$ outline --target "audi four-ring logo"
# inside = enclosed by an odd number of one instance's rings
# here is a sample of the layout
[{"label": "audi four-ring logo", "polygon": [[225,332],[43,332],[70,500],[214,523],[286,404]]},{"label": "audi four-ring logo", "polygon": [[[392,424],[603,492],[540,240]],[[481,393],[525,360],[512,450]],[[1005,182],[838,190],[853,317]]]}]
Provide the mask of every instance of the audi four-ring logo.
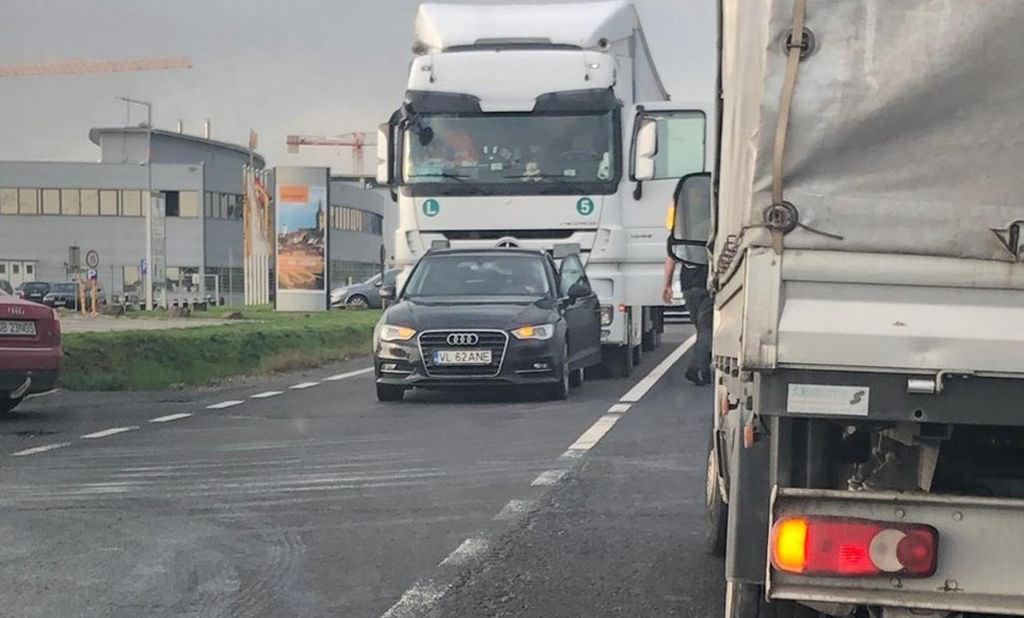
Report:
[{"label": "audi four-ring logo", "polygon": [[453,346],[463,346],[476,345],[479,340],[479,336],[474,333],[452,333],[447,336],[446,339],[447,344]]}]

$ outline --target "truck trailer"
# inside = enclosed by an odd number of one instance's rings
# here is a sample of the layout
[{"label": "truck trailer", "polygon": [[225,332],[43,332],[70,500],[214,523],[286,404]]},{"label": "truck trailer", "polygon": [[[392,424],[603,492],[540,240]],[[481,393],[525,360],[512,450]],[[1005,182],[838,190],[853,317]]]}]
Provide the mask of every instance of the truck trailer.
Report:
[{"label": "truck trailer", "polygon": [[[678,177],[708,169],[712,102],[671,103],[653,62],[635,7],[626,1],[604,1],[572,4],[421,5],[415,21],[416,37],[405,99],[378,136],[378,181],[389,184],[400,209],[395,242],[396,266],[407,267],[438,242],[453,247],[510,246],[552,250],[555,244],[578,245],[590,279],[601,300],[603,362],[617,375],[629,375],[643,348],[654,349],[661,329],[661,296],[665,210]],[[659,151],[637,151],[637,137],[644,126],[663,137]],[[714,78],[714,66],[706,67],[709,86]],[[635,160],[640,162],[642,180],[638,179]]]},{"label": "truck trailer", "polygon": [[709,245],[714,308],[715,403],[708,447],[707,549],[726,556],[726,616],[938,617],[1024,615],[1024,270],[1021,231],[1024,226],[1024,37],[1024,3],[1008,0],[907,0],[892,2],[853,0],[722,0],[720,16],[721,156],[712,173],[688,176],[671,243],[676,256]]}]

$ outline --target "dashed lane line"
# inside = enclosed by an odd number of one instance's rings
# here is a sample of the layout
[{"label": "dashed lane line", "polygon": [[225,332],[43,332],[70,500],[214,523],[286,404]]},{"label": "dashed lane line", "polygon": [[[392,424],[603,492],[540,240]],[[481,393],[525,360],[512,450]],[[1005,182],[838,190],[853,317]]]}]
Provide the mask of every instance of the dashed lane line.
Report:
[{"label": "dashed lane line", "polygon": [[26,449],[12,453],[11,456],[18,457],[42,453],[69,446],[71,442],[69,442],[50,444]]},{"label": "dashed lane line", "polygon": [[[675,349],[649,373],[621,397],[619,402],[609,407],[608,412],[592,424],[558,459],[567,467],[544,471],[533,480],[531,487],[549,488],[555,485],[580,463],[581,458],[601,441],[630,408],[636,402],[643,398],[650,390],[695,343],[695,337],[691,337]],[[470,537],[465,540],[447,557],[439,563],[436,577],[421,579],[410,588],[383,614],[382,618],[410,618],[431,615],[431,611],[453,586],[459,576],[459,571],[475,560],[483,556],[491,546],[488,538]],[[511,522],[525,516],[548,489],[543,489],[541,494],[530,500],[510,500],[493,519],[497,521]]]},{"label": "dashed lane line", "polygon": [[545,486],[553,486],[569,471],[566,469],[554,469],[542,472],[530,485],[534,487]]},{"label": "dashed lane line", "polygon": [[506,521],[515,520],[521,517],[531,510],[535,506],[536,502],[531,500],[527,500],[513,499],[508,502],[494,518],[494,520],[501,521]]},{"label": "dashed lane line", "polygon": [[215,410],[224,409],[240,405],[244,403],[244,401],[238,400],[228,400],[221,402],[217,403],[206,406],[206,409],[211,409]]},{"label": "dashed lane line", "polygon": [[[11,456],[19,457],[43,453],[70,446],[71,442],[62,442],[34,447],[11,453]],[[140,426],[126,426],[107,429],[83,435],[79,438],[88,440],[103,438],[128,432],[138,430]],[[322,379],[325,381],[339,381],[373,372],[374,367],[366,367],[360,369],[333,375]],[[185,419],[191,417],[193,413],[176,413],[149,419],[149,423],[161,424]],[[220,410],[241,405],[246,402],[242,400],[227,400],[208,405],[204,409],[213,410]],[[251,395],[249,399],[265,399],[283,395],[285,391],[271,390]],[[302,390],[320,385],[316,380],[292,385],[290,390]],[[59,393],[60,389],[51,390],[27,396],[26,399],[33,399]]]},{"label": "dashed lane line", "polygon": [[594,447],[614,426],[622,416],[621,414],[606,414],[600,418],[577,439],[573,444],[569,446],[569,451],[588,451]]},{"label": "dashed lane line", "polygon": [[460,566],[466,564],[485,553],[490,546],[488,540],[484,538],[471,537],[466,539],[441,562],[438,566]]},{"label": "dashed lane line", "polygon": [[371,367],[367,367],[361,369],[338,374],[324,378],[325,381],[338,381],[362,375],[372,372],[375,368]]},{"label": "dashed lane line", "polygon": [[284,391],[276,390],[271,390],[269,391],[265,391],[260,393],[254,394],[249,397],[252,399],[265,399],[277,396],[284,394]]},{"label": "dashed lane line", "polygon": [[171,422],[184,419],[193,416],[192,413],[175,413],[177,414],[172,414],[155,418],[149,420],[150,423],[164,423]]},{"label": "dashed lane line", "polygon": [[674,350],[657,366],[625,394],[620,398],[620,402],[629,403],[634,403],[640,400],[671,368],[695,343],[696,339],[696,335],[693,335]]},{"label": "dashed lane line", "polygon": [[139,426],[124,426],[122,427],[116,427],[103,430],[87,434],[81,435],[80,439],[99,439],[140,429]]}]

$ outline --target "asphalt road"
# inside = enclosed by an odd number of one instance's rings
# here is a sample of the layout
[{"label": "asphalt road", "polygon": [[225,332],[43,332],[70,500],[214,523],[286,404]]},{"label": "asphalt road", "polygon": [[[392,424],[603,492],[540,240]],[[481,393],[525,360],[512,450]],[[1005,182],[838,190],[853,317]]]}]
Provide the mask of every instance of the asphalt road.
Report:
[{"label": "asphalt road", "polygon": [[130,394],[55,394],[31,400],[0,425],[0,616],[721,616],[721,561],[704,556],[701,549],[703,470],[711,392],[685,383],[680,363],[662,362],[689,334],[679,329],[627,380],[591,380],[560,404],[501,390],[415,393],[398,405],[376,403],[365,359],[329,369],[196,391]]}]

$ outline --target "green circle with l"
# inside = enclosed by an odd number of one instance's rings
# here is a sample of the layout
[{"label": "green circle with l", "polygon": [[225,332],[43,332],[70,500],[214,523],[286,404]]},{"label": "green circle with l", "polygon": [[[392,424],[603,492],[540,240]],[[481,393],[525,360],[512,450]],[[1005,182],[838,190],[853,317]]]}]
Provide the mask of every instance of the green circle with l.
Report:
[{"label": "green circle with l", "polygon": [[434,199],[428,199],[423,202],[422,208],[423,214],[429,217],[433,217],[437,215],[440,210],[440,206],[438,201]]},{"label": "green circle with l", "polygon": [[576,204],[576,209],[579,214],[585,216],[591,215],[595,209],[594,201],[588,197],[581,197]]}]

